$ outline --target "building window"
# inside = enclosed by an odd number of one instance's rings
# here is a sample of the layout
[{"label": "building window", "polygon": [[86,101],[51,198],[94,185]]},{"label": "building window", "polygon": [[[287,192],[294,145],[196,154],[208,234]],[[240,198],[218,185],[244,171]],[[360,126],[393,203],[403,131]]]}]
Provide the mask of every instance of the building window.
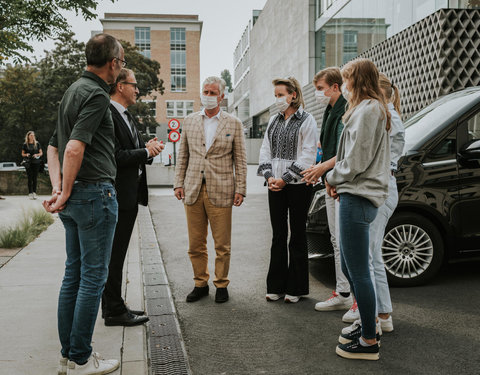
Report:
[{"label": "building window", "polygon": [[171,64],[171,92],[186,92],[186,39],[185,28],[171,28],[170,31],[171,38],[170,42]]},{"label": "building window", "polygon": [[148,27],[135,27],[135,45],[141,52],[145,57],[149,58],[151,57],[150,42],[151,44],[150,33],[150,28]]},{"label": "building window", "polygon": [[320,29],[315,34],[315,71],[319,71],[325,68],[326,66],[326,33],[324,30]]},{"label": "building window", "polygon": [[167,111],[167,118],[183,118],[187,116],[192,113],[193,113],[193,106],[194,102],[192,101],[166,101]]},{"label": "building window", "polygon": [[358,54],[357,31],[344,31],[343,56],[343,63],[345,63],[355,58]]}]

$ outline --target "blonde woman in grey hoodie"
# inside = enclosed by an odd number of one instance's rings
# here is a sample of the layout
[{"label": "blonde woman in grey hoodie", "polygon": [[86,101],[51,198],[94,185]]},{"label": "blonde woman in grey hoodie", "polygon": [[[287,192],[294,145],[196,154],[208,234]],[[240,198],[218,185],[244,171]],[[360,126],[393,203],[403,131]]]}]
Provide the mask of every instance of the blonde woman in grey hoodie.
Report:
[{"label": "blonde woman in grey hoodie", "polygon": [[342,88],[344,97],[348,100],[348,109],[343,118],[344,128],[339,144],[335,166],[326,176],[327,193],[334,198],[339,198],[339,224],[342,270],[349,281],[357,302],[362,324],[357,329],[340,335],[336,353],[342,357],[352,359],[379,360],[379,348],[378,341],[380,337],[376,325],[376,297],[369,270],[369,233],[370,225],[376,217],[378,208],[382,205],[387,197],[390,171],[390,153],[388,135],[390,128],[390,115],[379,85],[379,74],[375,65],[369,59],[359,59],[348,63],[342,70],[343,83]]}]

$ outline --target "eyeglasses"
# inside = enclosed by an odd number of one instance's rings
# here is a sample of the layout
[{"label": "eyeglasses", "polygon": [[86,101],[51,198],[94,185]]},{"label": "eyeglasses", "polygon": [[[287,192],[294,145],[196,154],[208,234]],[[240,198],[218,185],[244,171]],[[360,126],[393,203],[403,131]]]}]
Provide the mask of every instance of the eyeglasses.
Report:
[{"label": "eyeglasses", "polygon": [[119,82],[123,84],[128,84],[134,86],[134,89],[137,89],[138,88],[138,84],[135,82],[130,82],[122,81],[124,82]]},{"label": "eyeglasses", "polygon": [[127,64],[127,62],[126,61],[121,59],[118,57],[114,57],[115,59],[121,62],[121,67],[124,68]]}]

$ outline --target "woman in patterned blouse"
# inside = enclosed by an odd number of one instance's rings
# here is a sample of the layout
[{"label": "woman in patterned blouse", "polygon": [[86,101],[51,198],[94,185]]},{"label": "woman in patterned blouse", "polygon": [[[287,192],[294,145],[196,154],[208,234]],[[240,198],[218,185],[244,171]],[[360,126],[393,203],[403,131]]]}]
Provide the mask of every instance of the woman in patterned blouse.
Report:
[{"label": "woman in patterned blouse", "polygon": [[[302,296],[309,294],[308,256],[305,231],[307,214],[312,188],[303,182],[301,172],[315,163],[317,147],[317,125],[312,115],[302,109],[304,104],[300,85],[294,77],[283,79],[277,79],[273,81],[275,97],[275,107],[279,113],[270,118],[260,152],[258,175],[264,177],[268,184],[268,194],[270,215],[273,234],[270,263],[267,279],[267,301],[275,301],[284,297],[284,302],[297,303]],[[287,251],[287,244],[290,224],[290,238]]]}]

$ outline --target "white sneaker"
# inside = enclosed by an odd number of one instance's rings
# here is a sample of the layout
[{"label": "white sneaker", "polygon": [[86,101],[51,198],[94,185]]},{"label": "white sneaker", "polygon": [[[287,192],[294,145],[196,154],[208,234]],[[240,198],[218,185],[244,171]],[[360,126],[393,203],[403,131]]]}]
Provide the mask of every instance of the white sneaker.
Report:
[{"label": "white sneaker", "polygon": [[388,332],[392,332],[394,330],[392,317],[390,314],[389,318],[385,319],[383,319],[379,317],[378,318],[382,331]]},{"label": "white sneaker", "polygon": [[322,302],[318,302],[315,306],[315,310],[320,311],[327,311],[340,310],[349,309],[353,303],[353,299],[351,293],[348,297],[344,297],[334,291],[333,290],[332,295],[328,300]]},{"label": "white sneaker", "polygon": [[343,315],[342,320],[343,322],[348,323],[352,323],[357,320],[360,319],[360,315],[358,310],[358,306],[356,301],[354,301],[354,302],[350,309]]},{"label": "white sneaker", "polygon": [[287,303],[296,303],[301,299],[299,298],[306,297],[302,295],[300,296],[293,296],[286,294],[284,298],[284,302]]},{"label": "white sneaker", "polygon": [[61,357],[61,358],[59,361],[58,370],[57,375],[66,375],[67,373],[67,369],[68,359],[66,358]]},{"label": "white sneaker", "polygon": [[28,195],[30,199],[34,200],[32,199],[35,199],[33,197],[33,193],[29,193],[29,195]]},{"label": "white sneaker", "polygon": [[[356,320],[355,320],[352,325],[349,326],[342,329],[341,333],[345,335],[347,335],[358,329],[362,324],[360,319]],[[383,334],[382,328],[380,322],[377,322],[376,325],[376,330],[379,335],[382,336]]]},{"label": "white sneaker", "polygon": [[32,199],[36,200],[37,198],[37,196],[35,192],[33,194],[33,198]]},{"label": "white sneaker", "polygon": [[119,366],[119,360],[106,360],[100,359],[98,353],[93,352],[87,362],[83,365],[79,365],[72,361],[68,361],[67,371],[67,375],[101,375],[110,373],[116,370]]},{"label": "white sneaker", "polygon": [[348,334],[354,331],[359,327],[361,327],[361,320],[359,319],[357,319],[349,326],[342,329],[341,333],[344,334]]},{"label": "white sneaker", "polygon": [[276,301],[284,297],[284,295],[282,294],[277,294],[267,293],[266,296],[266,300],[269,301]]}]

